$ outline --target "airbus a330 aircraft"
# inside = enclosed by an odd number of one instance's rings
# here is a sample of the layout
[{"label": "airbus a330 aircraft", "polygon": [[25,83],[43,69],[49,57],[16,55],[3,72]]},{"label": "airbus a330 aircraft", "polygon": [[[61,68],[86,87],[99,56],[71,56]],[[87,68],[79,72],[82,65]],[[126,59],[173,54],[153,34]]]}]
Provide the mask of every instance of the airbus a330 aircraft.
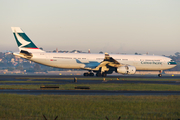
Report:
[{"label": "airbus a330 aircraft", "polygon": [[135,74],[136,70],[151,70],[155,71],[155,70],[159,71],[158,77],[159,76],[160,77],[163,75],[161,74],[162,70],[164,70],[172,68],[176,66],[176,62],[172,61],[172,59],[163,56],[147,55],[131,55],[111,54],[109,55],[108,53],[102,54],[79,53],[47,53],[44,51],[38,48],[29,38],[19,27],[12,27],[12,30],[16,41],[19,48],[19,52],[17,53],[12,53],[15,55],[29,60],[38,63],[49,66],[58,68],[75,69],[81,69],[89,71],[85,73],[84,72],[84,76],[94,76],[94,73],[96,73],[96,76],[101,76],[105,77],[108,74],[112,74],[114,71],[121,74]]}]

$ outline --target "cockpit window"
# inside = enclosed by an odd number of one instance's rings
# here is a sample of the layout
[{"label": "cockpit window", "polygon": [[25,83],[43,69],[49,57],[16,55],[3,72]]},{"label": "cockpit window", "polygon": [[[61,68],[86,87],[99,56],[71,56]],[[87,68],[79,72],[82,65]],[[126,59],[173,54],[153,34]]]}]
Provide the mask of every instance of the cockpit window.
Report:
[{"label": "cockpit window", "polygon": [[174,60],[169,60],[171,61],[167,63],[170,65],[176,65],[176,62],[172,61]]}]

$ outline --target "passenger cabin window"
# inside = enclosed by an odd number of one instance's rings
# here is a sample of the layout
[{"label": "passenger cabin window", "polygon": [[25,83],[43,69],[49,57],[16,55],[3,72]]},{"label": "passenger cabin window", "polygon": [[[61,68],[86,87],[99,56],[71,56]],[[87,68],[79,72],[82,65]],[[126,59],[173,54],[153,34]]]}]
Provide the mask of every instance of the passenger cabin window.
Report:
[{"label": "passenger cabin window", "polygon": [[104,58],[96,58],[96,60],[104,60]]},{"label": "passenger cabin window", "polygon": [[73,58],[67,57],[52,57],[54,58],[65,59],[71,59]]},{"label": "passenger cabin window", "polygon": [[149,60],[144,60],[147,61],[161,61],[159,60],[153,60],[147,59]]}]

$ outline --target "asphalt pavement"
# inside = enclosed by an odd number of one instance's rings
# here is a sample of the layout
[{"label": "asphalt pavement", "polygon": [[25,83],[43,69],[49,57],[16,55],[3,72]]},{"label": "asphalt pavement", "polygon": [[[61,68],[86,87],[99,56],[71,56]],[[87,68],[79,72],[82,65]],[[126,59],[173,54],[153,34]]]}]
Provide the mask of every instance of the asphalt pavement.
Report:
[{"label": "asphalt pavement", "polygon": [[[177,80],[180,79],[180,76],[175,76],[165,75],[162,77],[158,77],[154,75],[147,75],[139,76],[135,75],[125,76],[111,76],[107,77],[104,79],[111,78],[119,78],[119,80],[103,80],[104,78],[94,77],[74,76],[69,76],[51,75],[0,75],[0,85],[26,85],[31,84],[35,85],[46,84],[98,84],[102,83],[106,84],[113,83],[120,84],[131,83],[136,84],[140,83],[149,84],[163,84],[176,85],[180,85],[180,82]],[[43,94],[60,95],[132,95],[180,95],[180,91],[116,91],[96,90],[25,90],[1,89],[0,92],[1,93],[21,94],[39,95]],[[146,78],[157,79],[155,80],[149,81],[145,80]],[[74,82],[74,77],[76,77],[78,82]],[[138,78],[143,78],[145,79],[143,80],[138,80]],[[126,80],[122,80],[121,78],[126,78]],[[47,81],[51,83],[48,83],[43,81]],[[168,79],[172,79],[169,82]],[[37,83],[33,83],[34,80]],[[32,82],[26,82],[28,81],[32,81]],[[130,80],[127,79],[129,78]],[[132,79],[134,78],[135,80]]]}]

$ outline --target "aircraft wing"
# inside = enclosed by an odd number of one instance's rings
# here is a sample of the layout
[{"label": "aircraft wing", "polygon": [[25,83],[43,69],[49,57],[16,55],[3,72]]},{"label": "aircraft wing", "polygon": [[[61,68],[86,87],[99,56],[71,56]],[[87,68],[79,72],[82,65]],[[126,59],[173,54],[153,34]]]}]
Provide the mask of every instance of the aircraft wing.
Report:
[{"label": "aircraft wing", "polygon": [[101,68],[108,70],[109,67],[116,67],[116,68],[120,66],[122,66],[122,64],[121,64],[116,60],[114,58],[110,57],[108,53],[105,53],[105,57],[103,61],[94,69],[92,70],[99,70]]},{"label": "aircraft wing", "polygon": [[[105,53],[105,57],[103,61],[99,63],[100,62],[94,61],[89,61],[89,63],[83,63],[84,64],[82,67],[82,69],[88,70],[99,71],[99,70],[103,71],[107,71],[110,69],[108,68],[116,67],[116,68],[120,66],[123,66],[123,64],[121,64],[116,60],[114,58],[110,57],[108,53]],[[79,61],[77,58],[76,61],[77,63],[81,63],[83,62]]]}]

